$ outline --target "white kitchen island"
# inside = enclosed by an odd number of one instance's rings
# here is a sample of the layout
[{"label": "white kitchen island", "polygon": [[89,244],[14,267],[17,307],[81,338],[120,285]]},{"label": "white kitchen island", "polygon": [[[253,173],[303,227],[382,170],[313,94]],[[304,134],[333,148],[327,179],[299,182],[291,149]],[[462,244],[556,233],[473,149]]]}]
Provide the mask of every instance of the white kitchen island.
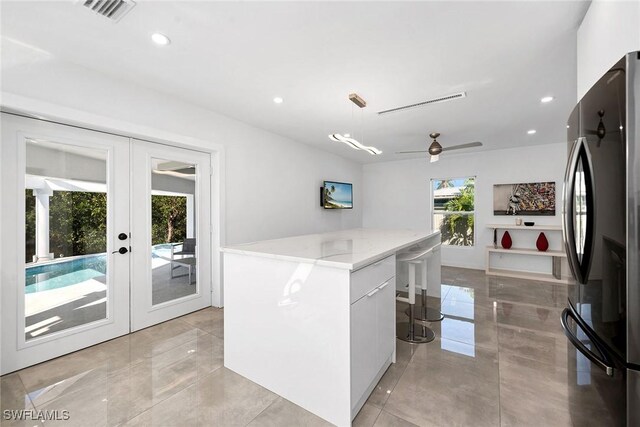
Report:
[{"label": "white kitchen island", "polygon": [[[349,425],[391,363],[395,361],[395,331],[396,253],[416,246],[431,247],[440,244],[440,233],[399,230],[356,229],[336,232],[308,235],[224,247],[224,352],[225,366],[332,423],[341,426]],[[440,258],[435,259],[438,270]]]}]

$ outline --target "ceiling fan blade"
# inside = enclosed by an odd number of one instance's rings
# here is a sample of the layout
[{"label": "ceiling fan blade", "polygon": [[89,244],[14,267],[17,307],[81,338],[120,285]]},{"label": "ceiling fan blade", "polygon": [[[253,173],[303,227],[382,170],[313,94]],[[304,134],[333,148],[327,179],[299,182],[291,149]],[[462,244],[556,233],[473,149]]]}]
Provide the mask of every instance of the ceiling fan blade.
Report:
[{"label": "ceiling fan blade", "polygon": [[195,166],[193,165],[188,164],[176,161],[167,161],[165,162],[159,163],[156,167],[157,172],[158,171],[174,171],[183,170],[191,168],[195,168]]},{"label": "ceiling fan blade", "polygon": [[175,172],[181,174],[186,174],[191,175],[195,174],[196,170],[194,167],[186,167],[188,168],[177,169],[172,172]]},{"label": "ceiling fan blade", "polygon": [[449,151],[453,150],[470,148],[474,147],[478,147],[483,145],[482,142],[476,141],[474,142],[446,147],[443,147],[442,151]]},{"label": "ceiling fan blade", "polygon": [[427,150],[421,150],[419,151],[403,151],[395,152],[395,154],[402,154],[419,153],[426,153],[429,151]]}]

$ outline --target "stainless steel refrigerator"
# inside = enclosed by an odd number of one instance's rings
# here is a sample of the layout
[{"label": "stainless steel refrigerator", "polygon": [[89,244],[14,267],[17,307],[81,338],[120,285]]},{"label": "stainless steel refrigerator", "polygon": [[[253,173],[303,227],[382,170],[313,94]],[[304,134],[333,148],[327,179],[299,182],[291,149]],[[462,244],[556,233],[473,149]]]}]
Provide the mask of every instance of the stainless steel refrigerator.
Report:
[{"label": "stainless steel refrigerator", "polygon": [[[569,290],[568,307],[562,314],[561,323],[570,343],[569,360],[575,365],[574,374],[576,382],[588,371],[588,379],[596,388],[614,424],[634,426],[640,425],[640,218],[640,51],[625,56],[600,78],[574,109],[567,124],[569,155],[563,191],[563,234],[569,265],[576,282]],[[571,396],[577,401],[570,403],[574,410],[589,411],[588,406],[579,402],[579,396]]]}]

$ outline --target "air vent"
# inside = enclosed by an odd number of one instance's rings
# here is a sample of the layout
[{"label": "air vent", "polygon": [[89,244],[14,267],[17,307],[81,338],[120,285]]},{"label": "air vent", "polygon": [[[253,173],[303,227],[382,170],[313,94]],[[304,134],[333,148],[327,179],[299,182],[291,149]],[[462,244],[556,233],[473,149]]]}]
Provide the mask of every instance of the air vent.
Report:
[{"label": "air vent", "polygon": [[394,112],[402,111],[408,109],[419,107],[430,104],[445,102],[466,97],[466,91],[458,93],[447,95],[417,103],[380,111],[376,114],[381,115]]},{"label": "air vent", "polygon": [[98,14],[107,18],[115,22],[117,22],[133,8],[137,4],[132,0],[83,0],[83,6]]}]

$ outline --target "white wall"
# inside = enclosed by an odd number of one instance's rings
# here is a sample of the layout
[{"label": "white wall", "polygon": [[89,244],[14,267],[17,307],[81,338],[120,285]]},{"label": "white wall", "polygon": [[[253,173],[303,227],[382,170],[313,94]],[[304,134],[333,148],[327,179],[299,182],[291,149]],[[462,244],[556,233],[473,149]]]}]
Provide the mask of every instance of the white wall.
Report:
[{"label": "white wall", "polygon": [[623,56],[628,52],[640,50],[640,1],[621,1],[593,0],[578,30],[577,37],[577,99],[579,100],[600,77]]},{"label": "white wall", "polygon": [[[2,105],[17,107],[38,105],[31,100],[46,101],[42,109],[55,110],[58,116],[77,116],[77,111],[68,111],[65,107],[80,111],[107,130],[125,127],[138,130],[136,136],[150,136],[168,132],[179,136],[180,142],[208,148],[225,147],[225,220],[226,243],[230,244],[309,233],[360,227],[362,223],[362,166],[331,154],[248,125],[182,101],[178,98],[150,90],[52,58],[33,58],[24,62],[13,62],[2,70]],[[354,210],[326,211],[319,207],[319,189],[324,179],[354,183]]]},{"label": "white wall", "polygon": [[[567,156],[567,147],[565,143],[452,155],[442,155],[439,162],[431,163],[425,158],[365,165],[363,169],[365,186],[363,227],[377,227],[423,229],[431,229],[430,179],[437,179],[476,176],[476,244],[473,248],[451,247],[442,247],[442,264],[481,269],[485,269],[485,247],[493,242],[492,232],[484,227],[490,223],[511,223],[515,220],[511,217],[493,215],[493,184],[508,183],[556,181],[556,216],[521,217],[525,220],[531,220],[539,224],[561,224],[560,208],[562,184]],[[526,257],[522,265],[513,265],[513,268],[534,271],[550,271],[550,261],[543,257]],[[533,234],[513,235],[515,247],[534,246],[537,235]],[[549,236],[551,248],[560,248],[561,236],[556,232]],[[533,242],[525,241],[531,237],[535,236]],[[521,261],[514,258],[510,263]]]},{"label": "white wall", "polygon": [[[215,178],[212,188],[212,201],[221,200],[222,207],[219,212],[213,206],[214,242],[231,244],[303,234],[362,227],[362,165],[184,102],[178,97],[161,93],[57,59],[37,51],[29,52],[29,46],[25,45],[23,54],[12,53],[8,58],[2,57],[0,104],[5,108],[26,111],[68,123],[80,124],[95,129],[113,131],[132,137],[179,144],[183,146],[214,150]],[[319,189],[324,179],[354,183],[354,209],[341,211],[325,211],[319,206]],[[223,306],[221,254],[216,250],[213,256],[213,306]]]}]

